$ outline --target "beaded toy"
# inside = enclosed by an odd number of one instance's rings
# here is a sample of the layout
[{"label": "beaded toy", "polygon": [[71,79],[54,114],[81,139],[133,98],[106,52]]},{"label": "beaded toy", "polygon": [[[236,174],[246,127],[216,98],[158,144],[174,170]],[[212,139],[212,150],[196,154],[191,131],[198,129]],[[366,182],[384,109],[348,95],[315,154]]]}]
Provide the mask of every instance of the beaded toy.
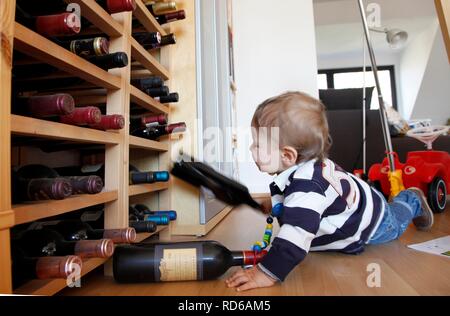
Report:
[{"label": "beaded toy", "polygon": [[259,253],[266,249],[270,244],[273,233],[273,218],[281,216],[281,215],[283,208],[283,204],[281,203],[277,203],[272,209],[271,216],[270,214],[266,221],[267,223],[262,241],[258,241],[253,245],[252,250],[255,252]]}]

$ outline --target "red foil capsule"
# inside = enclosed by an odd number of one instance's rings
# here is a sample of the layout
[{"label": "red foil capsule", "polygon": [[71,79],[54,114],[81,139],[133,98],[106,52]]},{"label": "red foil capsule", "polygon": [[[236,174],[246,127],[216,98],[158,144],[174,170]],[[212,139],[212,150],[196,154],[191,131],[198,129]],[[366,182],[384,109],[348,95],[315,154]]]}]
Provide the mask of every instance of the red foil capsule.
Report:
[{"label": "red foil capsule", "polygon": [[76,242],[75,250],[75,254],[83,258],[108,258],[112,256],[114,252],[114,244],[112,240],[108,239],[103,239],[99,240],[84,240]]},{"label": "red foil capsule", "polygon": [[66,94],[55,94],[57,95],[43,96],[36,96],[30,97],[27,101],[27,109],[30,114],[34,117],[38,118],[61,115],[67,115],[72,113],[75,109],[75,104],[74,100],[70,95]]},{"label": "red foil capsule", "polygon": [[124,128],[125,124],[125,118],[121,115],[102,115],[99,123],[89,126],[92,128],[102,130],[119,130]]},{"label": "red foil capsule", "polygon": [[103,236],[103,238],[110,239],[115,243],[131,243],[135,241],[137,236],[136,234],[136,230],[133,228],[127,228],[123,229],[105,229]]},{"label": "red foil capsule", "polygon": [[44,16],[40,16],[36,17],[36,22],[35,27],[37,32],[42,35],[48,37],[71,35],[78,34],[81,29],[81,21],[79,16],[73,13],[67,12],[61,14]]},{"label": "red foil capsule", "polygon": [[261,261],[263,257],[268,253],[266,252],[268,251],[264,250],[260,252],[248,251],[243,251],[244,259],[244,265],[255,265]]},{"label": "red foil capsule", "polygon": [[71,255],[73,256],[59,257],[43,257],[39,258],[36,264],[36,275],[38,279],[46,279],[67,278],[74,270],[76,264],[81,270],[82,266],[82,261],[80,257]]},{"label": "red foil capsule", "polygon": [[92,125],[100,123],[101,119],[101,111],[96,107],[84,107],[80,108],[76,108],[70,115],[60,116],[60,122],[63,123],[73,125]]},{"label": "red foil capsule", "polygon": [[185,123],[177,123],[175,124],[171,124],[166,127],[166,130],[168,134],[176,133],[185,132],[187,127]]},{"label": "red foil capsule", "polygon": [[159,125],[163,125],[167,124],[167,116],[164,114],[159,114],[161,115],[151,116],[146,116],[142,117],[141,121],[143,127],[147,125],[148,124],[154,123],[158,123]]},{"label": "red foil capsule", "polygon": [[107,0],[107,8],[109,13],[112,14],[117,13],[130,11],[134,11],[136,7],[136,5],[135,0]]}]

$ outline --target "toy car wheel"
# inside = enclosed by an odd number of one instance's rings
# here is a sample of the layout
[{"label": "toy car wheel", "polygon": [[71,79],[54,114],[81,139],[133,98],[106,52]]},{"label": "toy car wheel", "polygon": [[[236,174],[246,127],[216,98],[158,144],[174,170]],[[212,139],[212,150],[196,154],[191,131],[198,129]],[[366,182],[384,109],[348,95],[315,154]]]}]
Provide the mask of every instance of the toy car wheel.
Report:
[{"label": "toy car wheel", "polygon": [[430,206],[435,213],[441,213],[445,211],[446,205],[447,193],[446,184],[445,182],[442,178],[438,177],[430,184],[428,192],[428,198],[430,205]]}]

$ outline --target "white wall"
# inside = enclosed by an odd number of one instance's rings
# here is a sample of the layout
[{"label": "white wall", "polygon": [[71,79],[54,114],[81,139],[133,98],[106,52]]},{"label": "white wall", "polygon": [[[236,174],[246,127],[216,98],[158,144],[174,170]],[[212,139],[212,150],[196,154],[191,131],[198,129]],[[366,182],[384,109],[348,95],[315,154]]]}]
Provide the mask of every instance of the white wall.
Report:
[{"label": "white wall", "polygon": [[[317,97],[317,82],[316,78],[317,68],[315,40],[315,31],[312,0],[284,0],[275,2],[271,0],[238,0],[233,2],[234,46],[237,91],[236,102],[237,106],[238,128],[248,128],[256,106],[266,99],[289,90],[301,90]],[[240,180],[254,193],[269,192],[268,186],[273,177],[261,174],[252,160],[248,149],[250,144],[249,135],[244,133],[238,133],[238,147],[241,159],[247,155],[247,161],[241,161],[239,165]]]},{"label": "white wall", "polygon": [[425,72],[433,45],[438,29],[438,19],[433,23],[413,40],[409,44],[405,49],[400,61],[400,77],[403,106],[400,112],[405,119],[410,119],[415,106],[419,91]]},{"label": "white wall", "polygon": [[422,83],[417,97],[412,115],[412,119],[420,119],[429,118],[433,120],[433,124],[438,125],[446,125],[449,118],[450,120],[450,65],[446,54],[446,50],[441,32],[437,32],[434,41],[426,69],[424,74]]}]

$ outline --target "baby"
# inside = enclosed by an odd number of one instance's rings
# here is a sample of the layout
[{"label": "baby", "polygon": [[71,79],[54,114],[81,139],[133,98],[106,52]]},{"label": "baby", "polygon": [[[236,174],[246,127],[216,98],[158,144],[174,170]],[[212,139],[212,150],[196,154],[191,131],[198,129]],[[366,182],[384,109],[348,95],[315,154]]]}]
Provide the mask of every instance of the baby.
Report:
[{"label": "baby", "polygon": [[254,159],[260,171],[276,176],[270,186],[271,200],[263,203],[269,213],[274,205],[282,204],[282,213],[276,215],[281,227],[278,235],[274,240],[268,253],[258,265],[250,269],[241,269],[226,280],[227,286],[235,288],[239,291],[272,286],[277,282],[284,281],[288,274],[305,258],[309,251],[336,251],[348,254],[358,254],[363,252],[366,244],[381,244],[397,239],[402,235],[412,221],[419,230],[429,230],[433,224],[433,214],[422,191],[416,188],[411,188],[402,192],[388,204],[383,195],[358,178],[346,172],[331,160],[327,159],[327,154],[331,144],[324,106],[320,101],[300,92],[289,92],[265,101],[257,108],[252,121],[253,144],[250,148]]}]

